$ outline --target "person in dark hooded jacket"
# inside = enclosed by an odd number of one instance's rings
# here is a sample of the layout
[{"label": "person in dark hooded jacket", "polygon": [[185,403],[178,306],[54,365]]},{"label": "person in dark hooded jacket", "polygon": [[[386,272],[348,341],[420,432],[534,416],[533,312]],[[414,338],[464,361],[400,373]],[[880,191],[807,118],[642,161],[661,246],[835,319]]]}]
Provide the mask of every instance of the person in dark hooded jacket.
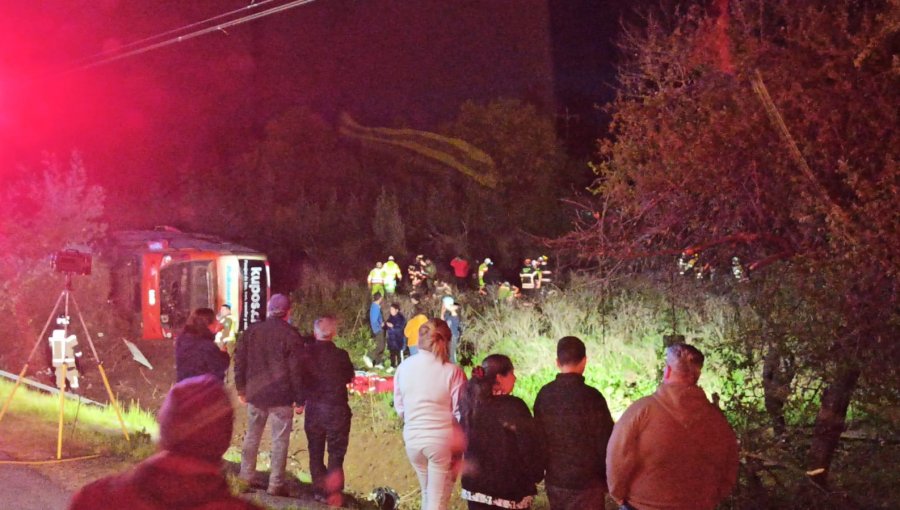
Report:
[{"label": "person in dark hooded jacket", "polygon": [[232,510],[262,510],[257,506],[232,495],[222,471],[222,456],[229,446],[233,427],[233,410],[222,381],[211,375],[207,374],[181,381],[172,387],[159,413],[160,436],[158,453],[145,460],[126,473],[100,479],[81,488],[70,501],[69,510],[197,510],[201,509]]},{"label": "person in dark hooded jacket", "polygon": [[198,308],[192,312],[182,333],[176,338],[175,345],[176,383],[187,378],[205,374],[211,374],[224,381],[226,372],[230,364],[230,355],[215,343],[216,333],[222,330],[222,326],[212,309],[206,308]]},{"label": "person in dark hooded jacket", "polygon": [[404,331],[407,322],[406,319],[400,310],[400,306],[397,302],[390,305],[389,317],[386,320],[385,324],[387,328],[387,345],[390,355],[391,366],[388,371],[393,371],[398,367],[401,360],[401,354],[407,346],[407,340]]}]

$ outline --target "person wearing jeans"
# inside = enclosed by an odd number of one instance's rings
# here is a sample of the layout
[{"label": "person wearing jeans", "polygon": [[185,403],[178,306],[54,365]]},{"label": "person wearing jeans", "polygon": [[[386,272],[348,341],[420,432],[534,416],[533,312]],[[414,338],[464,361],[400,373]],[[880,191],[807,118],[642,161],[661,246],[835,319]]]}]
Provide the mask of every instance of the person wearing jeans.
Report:
[{"label": "person wearing jeans", "polygon": [[240,478],[250,484],[255,476],[256,462],[261,440],[267,422],[271,417],[271,456],[270,475],[268,484],[269,492],[276,495],[283,490],[285,483],[284,476],[294,411],[293,406],[257,407],[248,401],[247,406],[248,424],[242,447]]},{"label": "person wearing jeans", "polygon": [[420,483],[422,510],[445,510],[448,506],[451,491],[460,463],[464,442],[463,434],[459,425],[459,400],[466,383],[465,374],[458,366],[449,362],[451,333],[446,323],[439,319],[431,319],[421,326],[419,333],[419,353],[400,364],[394,379],[394,408],[404,422],[403,436],[407,455]]},{"label": "person wearing jeans", "polygon": [[288,322],[291,305],[289,299],[281,294],[274,294],[267,304],[267,319],[252,325],[245,331],[237,345],[234,369],[236,390],[240,401],[247,405],[248,424],[242,447],[241,468],[239,478],[249,486],[253,485],[260,442],[266,423],[271,415],[272,429],[271,466],[267,492],[272,495],[283,496],[287,494],[284,476],[293,415],[302,413],[302,379],[300,361],[304,342],[299,334]]}]

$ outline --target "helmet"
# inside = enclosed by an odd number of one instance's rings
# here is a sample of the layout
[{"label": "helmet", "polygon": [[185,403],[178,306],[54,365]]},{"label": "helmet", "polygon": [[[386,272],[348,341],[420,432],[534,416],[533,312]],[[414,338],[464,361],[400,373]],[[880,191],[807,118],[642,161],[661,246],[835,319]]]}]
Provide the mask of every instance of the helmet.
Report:
[{"label": "helmet", "polygon": [[455,302],[453,297],[451,296],[444,296],[442,299],[442,304],[445,306],[452,306]]},{"label": "helmet", "polygon": [[493,263],[490,258],[485,258],[484,261],[485,264],[492,265]]},{"label": "helmet", "polygon": [[394,261],[394,257],[392,255],[388,257],[389,262],[390,261]]}]

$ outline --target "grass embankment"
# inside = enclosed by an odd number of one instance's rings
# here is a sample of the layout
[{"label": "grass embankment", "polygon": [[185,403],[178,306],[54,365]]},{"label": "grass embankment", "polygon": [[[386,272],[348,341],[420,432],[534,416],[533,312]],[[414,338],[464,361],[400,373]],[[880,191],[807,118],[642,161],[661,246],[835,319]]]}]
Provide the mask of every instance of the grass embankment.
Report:
[{"label": "grass embankment", "polygon": [[[138,459],[146,457],[153,450],[149,440],[158,436],[158,427],[154,415],[135,405],[123,406],[122,417],[132,441],[125,441],[118,418],[114,409],[110,406],[101,407],[65,399],[63,411],[64,440],[63,447],[65,453],[67,443],[74,443],[81,449],[91,449],[103,454],[125,455]],[[59,423],[59,396],[34,390],[21,384],[10,403],[6,416],[23,416],[49,423]],[[14,387],[15,383],[7,380],[0,380],[0,402],[5,403]]]}]

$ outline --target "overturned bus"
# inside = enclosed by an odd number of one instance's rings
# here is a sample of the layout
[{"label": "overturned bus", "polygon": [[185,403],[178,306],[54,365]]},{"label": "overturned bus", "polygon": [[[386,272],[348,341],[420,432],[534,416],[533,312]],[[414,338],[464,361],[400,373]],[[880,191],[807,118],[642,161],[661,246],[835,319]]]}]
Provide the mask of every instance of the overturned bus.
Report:
[{"label": "overturned bus", "polygon": [[217,310],[223,305],[229,305],[237,331],[245,330],[251,323],[264,320],[270,289],[269,263],[264,253],[208,235],[182,232],[171,227],[158,227],[153,230],[120,231],[113,233],[104,253],[112,269],[112,298],[120,307],[128,310],[133,325],[143,339],[171,339],[180,332],[192,310],[205,307]]}]

